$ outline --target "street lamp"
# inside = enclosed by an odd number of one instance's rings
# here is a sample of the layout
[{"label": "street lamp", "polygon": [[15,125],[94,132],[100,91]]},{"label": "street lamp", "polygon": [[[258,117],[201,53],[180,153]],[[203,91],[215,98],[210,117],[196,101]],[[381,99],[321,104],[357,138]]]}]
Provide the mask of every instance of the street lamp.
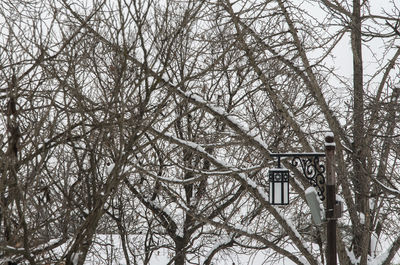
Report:
[{"label": "street lamp", "polygon": [[272,153],[270,156],[278,159],[278,167],[269,170],[269,202],[273,205],[287,205],[289,202],[289,170],[281,167],[281,157],[290,157],[292,159],[290,164],[295,167],[301,166],[300,167],[303,174],[312,186],[316,188],[318,195],[322,201],[325,199],[325,166],[320,163],[320,157],[325,157],[325,153]]},{"label": "street lamp", "polygon": [[274,168],[269,170],[269,200],[271,204],[276,205],[287,205],[289,202],[289,170],[284,168]]},{"label": "street lamp", "polygon": [[[300,166],[303,174],[309,182],[316,189],[306,189],[306,198],[313,214],[313,219],[316,224],[321,224],[323,220],[320,211],[320,204],[318,198],[322,201],[326,199],[325,220],[327,224],[327,265],[337,265],[336,234],[336,221],[341,215],[341,203],[336,201],[336,181],[333,164],[335,148],[334,137],[333,133],[327,133],[325,137],[325,153],[272,153],[270,156],[278,159],[278,168],[271,169],[269,172],[269,184],[270,192],[269,199],[271,205],[287,205],[289,202],[289,170],[281,167],[281,157],[292,157],[291,165],[295,167]],[[325,165],[320,164],[319,157],[326,157]]]}]

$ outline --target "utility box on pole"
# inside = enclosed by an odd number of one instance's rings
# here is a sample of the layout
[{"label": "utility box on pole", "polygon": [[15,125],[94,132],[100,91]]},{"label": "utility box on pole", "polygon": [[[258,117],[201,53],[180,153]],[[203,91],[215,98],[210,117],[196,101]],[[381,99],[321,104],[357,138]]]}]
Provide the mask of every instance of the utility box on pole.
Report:
[{"label": "utility box on pole", "polygon": [[314,187],[310,187],[306,189],[305,194],[306,199],[307,203],[310,208],[313,220],[316,225],[321,225],[325,218],[324,208],[323,207],[322,202],[319,198],[317,192]]}]

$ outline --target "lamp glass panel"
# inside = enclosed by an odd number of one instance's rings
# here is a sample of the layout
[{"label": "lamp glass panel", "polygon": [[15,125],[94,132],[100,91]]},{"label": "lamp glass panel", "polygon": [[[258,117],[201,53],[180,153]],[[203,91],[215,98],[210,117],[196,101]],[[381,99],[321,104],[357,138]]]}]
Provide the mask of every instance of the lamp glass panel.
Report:
[{"label": "lamp glass panel", "polygon": [[289,202],[289,182],[284,182],[283,185],[283,192],[284,194],[283,201],[284,199],[283,204],[288,204]]},{"label": "lamp glass panel", "polygon": [[277,204],[282,204],[282,191],[283,191],[282,187],[282,183],[280,182],[275,182],[274,185],[274,203]]}]

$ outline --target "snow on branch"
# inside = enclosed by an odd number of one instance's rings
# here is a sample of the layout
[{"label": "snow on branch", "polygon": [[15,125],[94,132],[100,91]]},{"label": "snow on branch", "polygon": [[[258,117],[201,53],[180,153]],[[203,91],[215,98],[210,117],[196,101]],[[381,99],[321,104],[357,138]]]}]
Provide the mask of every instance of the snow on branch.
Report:
[{"label": "snow on branch", "polygon": [[400,248],[400,236],[398,236],[396,240],[383,252],[379,255],[370,261],[368,261],[368,265],[387,265],[392,264],[392,260],[397,253]]},{"label": "snow on branch", "polygon": [[207,264],[211,264],[210,263],[214,255],[220,250],[227,247],[233,246],[234,242],[234,236],[233,234],[222,238],[218,241],[217,241],[215,245],[211,247],[211,248],[208,252],[205,257],[205,262],[204,260],[203,265]]},{"label": "snow on branch", "polygon": [[400,191],[396,189],[391,188],[387,186],[380,181],[375,177],[372,177],[372,180],[376,183],[387,192],[395,196],[400,196]]},{"label": "snow on branch", "polygon": [[224,161],[217,158],[209,153],[200,145],[196,143],[189,141],[180,139],[168,133],[162,133],[151,127],[151,131],[157,135],[166,139],[178,145],[186,147],[208,159],[210,161],[216,166],[232,173],[231,175],[243,185],[243,184],[248,187],[252,187],[256,192],[252,193],[254,195],[266,203],[269,201],[268,196],[264,192],[262,188],[258,186],[255,182],[242,173],[240,169],[228,164]]},{"label": "snow on branch", "polygon": [[[201,222],[209,224],[213,226],[224,230],[228,232],[229,234],[247,236],[245,237],[251,238],[260,242],[264,244],[268,248],[270,248],[275,251],[287,257],[291,260],[297,264],[309,265],[310,264],[320,264],[318,263],[311,263],[304,259],[292,254],[291,252],[285,249],[280,247],[274,242],[270,241],[266,238],[252,231],[246,226],[240,225],[232,226],[226,223],[220,223],[215,221],[211,218],[206,217],[200,214],[201,213],[196,213],[192,211],[185,205],[177,201],[174,201],[181,207],[186,210],[187,214],[191,216],[195,219]],[[213,247],[217,247],[218,244]]]},{"label": "snow on branch", "polygon": [[320,264],[320,262],[315,260],[310,249],[304,245],[305,240],[301,236],[290,220],[289,220],[277,209],[269,204],[269,198],[262,188],[244,174],[233,166],[215,157],[207,152],[203,147],[196,143],[189,141],[180,139],[166,132],[162,133],[151,127],[150,131],[157,136],[183,147],[188,148],[201,155],[207,159],[216,166],[225,170],[231,170],[232,172],[231,176],[241,183],[241,185],[245,186],[250,193],[262,204],[265,209],[269,210],[276,220],[285,230],[293,242],[307,260],[307,263],[312,264]]},{"label": "snow on branch", "polygon": [[266,153],[269,158],[270,151],[267,146],[262,139],[251,130],[249,129],[247,125],[241,122],[220,107],[216,106],[211,103],[206,101],[198,95],[192,92],[184,92],[178,88],[174,88],[179,95],[183,96],[188,99],[194,104],[206,110],[210,113],[220,118],[226,122],[229,126],[237,132],[249,142],[257,147],[262,150],[265,155]]},{"label": "snow on branch", "polygon": [[[200,96],[180,90],[177,85],[172,83],[165,79],[155,71],[134,57],[128,55],[130,60],[135,64],[143,69],[156,80],[167,87],[172,92],[188,100],[194,104],[206,110],[210,113],[218,117],[249,142],[262,151],[265,157],[270,157],[270,152],[268,148],[261,138],[250,131],[241,123],[222,109],[203,100]],[[311,258],[311,253],[306,249],[301,241],[292,230],[285,220],[284,220],[268,202],[268,198],[261,188],[257,187],[256,183],[241,173],[233,171],[231,175],[243,185],[248,187],[249,192],[259,200],[264,207],[271,211],[274,216],[281,225],[286,229],[288,229],[288,233],[307,260],[311,264],[319,264],[315,260]],[[154,133],[171,141],[179,145],[185,146],[203,155],[213,163],[219,167],[229,170],[233,168],[206,152],[204,148],[197,144],[190,142],[178,139],[170,135],[166,135],[151,128]],[[95,30],[87,25],[86,27],[99,38],[99,40],[109,45],[118,53],[122,52],[119,46],[112,43],[105,38]]]},{"label": "snow on branch", "polygon": [[129,181],[129,180],[125,178],[125,183],[130,191],[138,198],[145,207],[152,211],[155,215],[159,217],[160,224],[164,227],[171,237],[176,236],[178,231],[178,227],[176,223],[168,211],[166,211],[165,207],[162,207],[158,205],[153,201],[148,200],[145,196],[138,191]]}]

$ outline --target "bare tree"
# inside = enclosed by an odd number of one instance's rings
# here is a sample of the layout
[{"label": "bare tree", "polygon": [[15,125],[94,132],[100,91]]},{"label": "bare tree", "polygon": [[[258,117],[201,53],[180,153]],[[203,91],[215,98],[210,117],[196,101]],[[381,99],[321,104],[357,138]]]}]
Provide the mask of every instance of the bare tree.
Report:
[{"label": "bare tree", "polygon": [[[284,208],[272,207],[268,201],[267,169],[273,167],[270,152],[310,152],[321,149],[323,136],[326,131],[334,131],[336,146],[336,170],[339,181],[338,189],[346,207],[338,233],[339,260],[343,264],[392,263],[400,245],[397,229],[399,189],[398,154],[398,66],[399,9],[394,2],[379,14],[370,1],[266,1],[116,1],[70,2],[65,0],[28,3],[1,2],[1,70],[0,97],[2,108],[1,129],[0,229],[1,233],[0,258],[2,262],[38,264],[49,263],[83,264],[93,258],[105,263],[120,258],[127,264],[150,264],[158,256],[167,256],[169,264],[207,264],[227,258],[238,264],[245,255],[265,255],[265,265],[286,258],[297,264],[320,264],[325,262],[324,228],[312,225],[309,212],[304,199],[304,190],[311,184],[292,166],[292,203]],[[352,56],[352,75],[344,76],[335,66],[335,52],[339,45],[347,46]],[[366,68],[366,52],[369,50],[376,69]],[[382,42],[381,50],[375,51],[374,41]],[[119,247],[108,246],[115,241]]]}]

